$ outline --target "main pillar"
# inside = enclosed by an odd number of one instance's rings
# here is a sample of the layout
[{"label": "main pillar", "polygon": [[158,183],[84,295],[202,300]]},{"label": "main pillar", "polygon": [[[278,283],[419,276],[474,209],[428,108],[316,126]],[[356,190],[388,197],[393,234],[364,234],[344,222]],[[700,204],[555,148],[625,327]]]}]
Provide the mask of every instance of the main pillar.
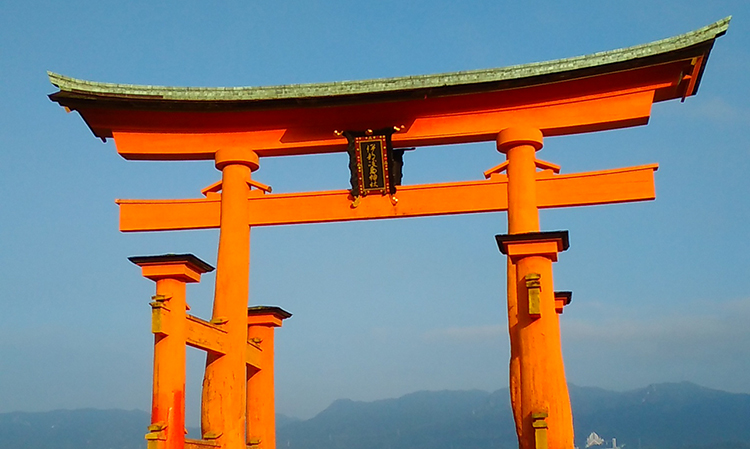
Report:
[{"label": "main pillar", "polygon": [[250,192],[249,184],[251,173],[259,167],[258,155],[249,150],[234,148],[217,150],[215,157],[216,168],[222,171],[222,183],[220,231],[212,322],[221,325],[227,332],[227,348],[225,356],[208,352],[203,384],[201,422],[203,439],[217,439],[222,448],[238,449],[246,447],[245,392],[246,374],[247,314],[249,287],[250,230],[248,222],[248,196]]},{"label": "main pillar", "polygon": [[521,449],[534,449],[547,444],[554,449],[573,449],[573,434],[572,415],[562,359],[558,317],[556,312],[552,272],[552,262],[557,260],[557,252],[567,248],[567,232],[563,238],[557,233],[540,233],[536,191],[536,152],[543,147],[543,136],[539,129],[517,127],[505,129],[498,134],[497,149],[506,154],[508,165],[508,236],[498,236],[499,249],[508,255],[508,304],[511,347],[510,378],[511,401]]}]

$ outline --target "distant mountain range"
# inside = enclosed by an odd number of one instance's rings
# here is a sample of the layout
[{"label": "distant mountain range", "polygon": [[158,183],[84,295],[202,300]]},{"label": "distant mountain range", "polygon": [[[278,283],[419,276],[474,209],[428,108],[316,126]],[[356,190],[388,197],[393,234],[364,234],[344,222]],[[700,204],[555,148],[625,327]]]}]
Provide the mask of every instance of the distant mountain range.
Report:
[{"label": "distant mountain range", "polygon": [[[517,444],[507,389],[494,392],[470,391],[417,392],[398,398],[365,403],[340,399],[311,420],[290,423],[278,429],[277,446],[281,449],[457,449],[517,448]],[[606,439],[617,438],[617,443],[633,449],[722,448],[750,449],[750,395],[721,392],[685,382],[677,384],[658,384],[628,392],[614,392],[596,388],[569,386],[574,415],[577,447],[585,447],[585,438],[593,431]]]},{"label": "distant mountain range", "polygon": [[[314,418],[302,420],[279,415],[277,419],[277,449],[506,449],[518,448],[506,388],[492,393],[481,391],[422,391],[398,398],[367,402],[337,400]],[[729,393],[702,387],[689,383],[657,384],[641,389],[624,392],[615,392],[592,388],[570,386],[578,446],[584,448],[586,435],[594,431],[606,439],[616,438],[619,446],[625,445],[630,449],[750,449],[750,395]],[[0,414],[0,449],[146,449],[144,437],[149,415],[142,411],[104,410],[83,409],[33,413],[16,412]]]}]

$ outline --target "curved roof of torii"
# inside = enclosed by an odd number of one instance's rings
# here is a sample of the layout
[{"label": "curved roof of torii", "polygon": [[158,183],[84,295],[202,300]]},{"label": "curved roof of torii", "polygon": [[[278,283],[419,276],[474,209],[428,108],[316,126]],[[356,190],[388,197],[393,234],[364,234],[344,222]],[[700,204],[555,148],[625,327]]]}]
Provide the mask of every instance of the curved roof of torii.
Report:
[{"label": "curved roof of torii", "polygon": [[498,68],[438,74],[339,82],[252,87],[174,87],[105,83],[80,80],[48,71],[50,82],[61,90],[51,98],[63,105],[68,98],[124,99],[203,102],[254,102],[290,99],[307,99],[404,92],[426,89],[447,89],[489,83],[512,82],[518,83],[532,78],[545,77],[544,81],[568,79],[607,71],[627,69],[645,59],[657,59],[699,45],[708,44],[726,32],[730,17],[689,33],[646,44],[576,57]]},{"label": "curved roof of torii", "polygon": [[[335,129],[371,128],[403,124],[407,126],[426,116],[495,111],[499,108],[519,107],[519,89],[524,92],[523,96],[537,102],[560,101],[562,91],[571,98],[583,98],[608,92],[632,90],[650,83],[653,102],[685,97],[695,94],[715,39],[725,33],[730,21],[728,17],[703,28],[681,35],[642,45],[571,58],[499,68],[439,74],[340,82],[256,87],[205,88],[201,87],[166,87],[92,82],[49,73],[50,82],[60,89],[49,98],[67,108],[77,110],[98,137],[111,137],[119,132],[137,132],[208,133],[286,129],[286,137],[308,133],[291,129],[303,122],[307,128],[324,128],[327,136]],[[404,144],[425,144],[485,140],[487,130],[466,131],[472,137],[435,140],[403,137]],[[612,128],[590,125],[576,129],[572,126],[540,124],[540,128],[550,135]],[[266,155],[304,154],[297,146]],[[620,126],[645,123],[637,120],[624,121]],[[323,118],[318,112],[323,106],[327,111]],[[264,111],[276,111],[272,114],[257,115]],[[207,154],[188,158],[210,158]],[[323,151],[336,151],[340,148],[331,148]]]}]

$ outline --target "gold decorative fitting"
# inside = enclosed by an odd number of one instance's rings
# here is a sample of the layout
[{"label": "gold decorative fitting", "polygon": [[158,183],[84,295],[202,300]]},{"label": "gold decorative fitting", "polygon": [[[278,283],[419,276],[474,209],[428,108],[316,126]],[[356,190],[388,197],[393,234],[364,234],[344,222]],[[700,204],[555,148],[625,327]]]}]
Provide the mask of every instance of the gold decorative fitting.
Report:
[{"label": "gold decorative fitting", "polygon": [[524,277],[528,295],[528,305],[529,315],[536,316],[540,316],[541,314],[540,294],[541,288],[541,283],[540,281],[541,275],[537,273],[529,273]]},{"label": "gold decorative fitting", "polygon": [[535,449],[548,449],[548,437],[547,433],[548,429],[548,425],[545,419],[548,417],[548,413],[543,411],[544,412],[532,412],[532,426],[534,429]]}]

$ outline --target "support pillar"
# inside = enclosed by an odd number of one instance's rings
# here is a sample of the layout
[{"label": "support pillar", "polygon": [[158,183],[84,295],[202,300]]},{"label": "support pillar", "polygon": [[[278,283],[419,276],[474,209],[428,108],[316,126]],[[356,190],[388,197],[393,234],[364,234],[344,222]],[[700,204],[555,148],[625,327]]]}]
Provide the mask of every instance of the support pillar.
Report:
[{"label": "support pillar", "polygon": [[151,423],[147,437],[149,449],[183,449],[185,440],[185,412],[186,318],[186,283],[200,282],[201,274],[213,271],[213,267],[190,254],[131,257],[129,260],[141,267],[143,276],[156,282],[156,293],[151,304],[152,308],[152,330],[155,339],[154,354]]},{"label": "support pillar", "polygon": [[247,444],[260,449],[276,449],[276,443],[274,369],[274,329],[281,326],[284,319],[291,318],[291,314],[278,307],[256,306],[247,309],[247,342],[261,348],[261,370],[248,366],[247,373],[246,407],[247,425]]},{"label": "support pillar", "polygon": [[573,436],[572,415],[562,359],[558,318],[556,314],[551,263],[556,259],[558,249],[550,253],[550,245],[556,245],[545,237],[537,237],[537,241],[514,242],[513,249],[505,244],[505,239],[540,233],[536,191],[537,163],[535,153],[543,147],[543,134],[535,128],[516,127],[505,129],[498,134],[497,150],[506,154],[508,183],[508,236],[497,236],[501,252],[509,254],[508,271],[508,305],[511,346],[510,379],[510,393],[520,448],[535,449],[540,422],[531,417],[547,413],[545,432],[550,448],[573,448]]},{"label": "support pillar", "polygon": [[246,371],[245,358],[247,339],[247,311],[249,288],[250,229],[248,223],[248,208],[247,201],[250,190],[248,183],[252,172],[259,167],[258,155],[249,150],[229,148],[217,150],[215,157],[216,168],[222,171],[221,213],[215,294],[212,317],[212,323],[221,325],[227,332],[226,340],[227,348],[225,356],[210,352],[207,356],[202,395],[201,426],[203,439],[217,440],[222,448],[236,449],[245,447],[245,393]]}]

